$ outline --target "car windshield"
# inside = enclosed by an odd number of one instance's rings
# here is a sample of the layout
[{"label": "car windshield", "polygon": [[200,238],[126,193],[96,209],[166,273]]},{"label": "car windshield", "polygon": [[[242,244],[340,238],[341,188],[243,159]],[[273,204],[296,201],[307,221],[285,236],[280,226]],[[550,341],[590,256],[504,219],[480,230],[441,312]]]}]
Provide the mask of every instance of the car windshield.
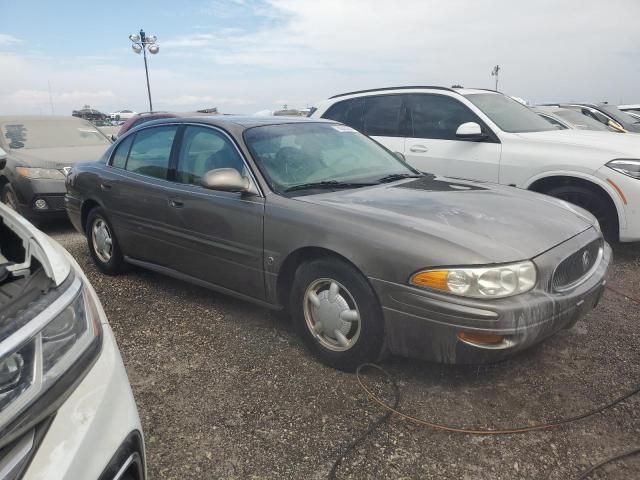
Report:
[{"label": "car windshield", "polygon": [[493,93],[479,93],[475,94],[467,94],[466,98],[470,101],[486,115],[501,129],[506,132],[513,133],[535,132],[556,130],[556,128],[546,120],[532,110],[518,102],[506,96]]},{"label": "car windshield", "polygon": [[244,132],[245,141],[260,169],[273,189],[278,192],[290,190],[304,190],[306,185],[310,189],[326,186],[332,188],[363,186],[420,174],[377,143],[353,129],[344,125],[325,123],[291,123],[253,127]]},{"label": "car windshield", "polygon": [[3,139],[10,149],[28,149],[83,146],[103,145],[107,146],[111,143],[98,129],[89,122],[83,120],[67,119],[23,119],[13,122],[4,122],[0,125],[0,129]]},{"label": "car windshield", "polygon": [[557,116],[567,120],[578,129],[600,131],[613,131],[613,130],[600,122],[577,111],[568,109],[560,109],[553,112]]}]

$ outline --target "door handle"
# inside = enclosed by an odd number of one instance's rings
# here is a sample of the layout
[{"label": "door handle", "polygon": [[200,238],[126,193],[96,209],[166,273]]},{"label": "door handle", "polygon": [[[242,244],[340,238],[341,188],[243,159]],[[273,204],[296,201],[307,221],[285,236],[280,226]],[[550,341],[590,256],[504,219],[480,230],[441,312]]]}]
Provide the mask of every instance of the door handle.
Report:
[{"label": "door handle", "polygon": [[169,202],[168,201],[170,207],[177,208],[181,208],[185,205],[184,204],[182,201],[173,199],[170,199]]},{"label": "door handle", "polygon": [[110,190],[112,189],[112,185],[108,183],[101,183],[100,186],[101,190],[106,191]]},{"label": "door handle", "polygon": [[426,146],[422,145],[414,145],[410,147],[410,151],[414,153],[425,153],[429,150],[428,149]]}]

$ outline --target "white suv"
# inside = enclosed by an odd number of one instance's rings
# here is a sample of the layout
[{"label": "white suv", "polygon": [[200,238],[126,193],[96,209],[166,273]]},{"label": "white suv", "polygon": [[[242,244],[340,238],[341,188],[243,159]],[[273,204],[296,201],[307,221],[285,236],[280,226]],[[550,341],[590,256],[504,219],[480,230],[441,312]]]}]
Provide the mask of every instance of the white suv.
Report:
[{"label": "white suv", "polygon": [[332,119],[346,124],[372,137],[392,151],[402,153],[408,163],[421,170],[441,175],[499,183],[545,193],[581,206],[596,215],[607,238],[628,242],[640,240],[640,136],[576,130],[559,130],[525,106],[495,91],[475,89],[452,89],[441,87],[398,87],[353,92],[335,96],[318,104],[311,112],[311,117]]},{"label": "white suv", "polygon": [[0,203],[0,478],[4,480],[70,479],[123,480],[145,480],[145,455],[141,426],[135,402],[118,348],[102,307],[92,286],[70,254],[15,212]]}]

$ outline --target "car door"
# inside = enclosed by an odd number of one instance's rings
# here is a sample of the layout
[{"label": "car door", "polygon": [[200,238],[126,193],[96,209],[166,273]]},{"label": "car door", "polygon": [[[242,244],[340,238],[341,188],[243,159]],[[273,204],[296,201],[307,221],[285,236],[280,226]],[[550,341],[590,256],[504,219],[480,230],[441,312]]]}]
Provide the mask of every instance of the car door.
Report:
[{"label": "car door", "polygon": [[172,268],[195,278],[259,299],[264,299],[263,252],[263,231],[264,197],[259,194],[228,192],[206,189],[200,185],[200,179],[208,171],[220,168],[234,168],[244,175],[252,177],[244,160],[232,139],[222,130],[208,126],[186,125],[177,153],[175,179],[169,201],[168,221],[170,225],[171,242],[175,247],[170,262]]},{"label": "car door", "polygon": [[[410,133],[406,141],[404,153],[407,162],[421,171],[455,177],[495,182],[499,182],[499,168],[501,145],[498,139],[480,118],[459,100],[449,96],[438,94],[416,94],[407,94],[407,108],[410,118]],[[486,138],[480,141],[457,138],[456,133],[459,126],[468,122],[479,123]]]},{"label": "car door", "polygon": [[178,127],[177,125],[149,127],[141,130],[123,140],[115,150],[110,162],[99,181],[100,195],[115,230],[119,242],[124,254],[139,260],[147,261],[161,265],[166,265],[171,252],[167,237],[168,188],[171,184],[168,179],[170,160]]}]

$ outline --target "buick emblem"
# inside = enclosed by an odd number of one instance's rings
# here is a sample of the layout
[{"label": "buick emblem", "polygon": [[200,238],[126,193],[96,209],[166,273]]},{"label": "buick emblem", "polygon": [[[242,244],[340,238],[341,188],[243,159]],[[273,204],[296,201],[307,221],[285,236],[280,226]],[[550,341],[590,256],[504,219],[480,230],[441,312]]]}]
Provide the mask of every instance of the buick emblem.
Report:
[{"label": "buick emblem", "polygon": [[585,250],[582,255],[582,262],[583,270],[585,273],[588,269],[590,265],[590,254],[588,250]]}]

